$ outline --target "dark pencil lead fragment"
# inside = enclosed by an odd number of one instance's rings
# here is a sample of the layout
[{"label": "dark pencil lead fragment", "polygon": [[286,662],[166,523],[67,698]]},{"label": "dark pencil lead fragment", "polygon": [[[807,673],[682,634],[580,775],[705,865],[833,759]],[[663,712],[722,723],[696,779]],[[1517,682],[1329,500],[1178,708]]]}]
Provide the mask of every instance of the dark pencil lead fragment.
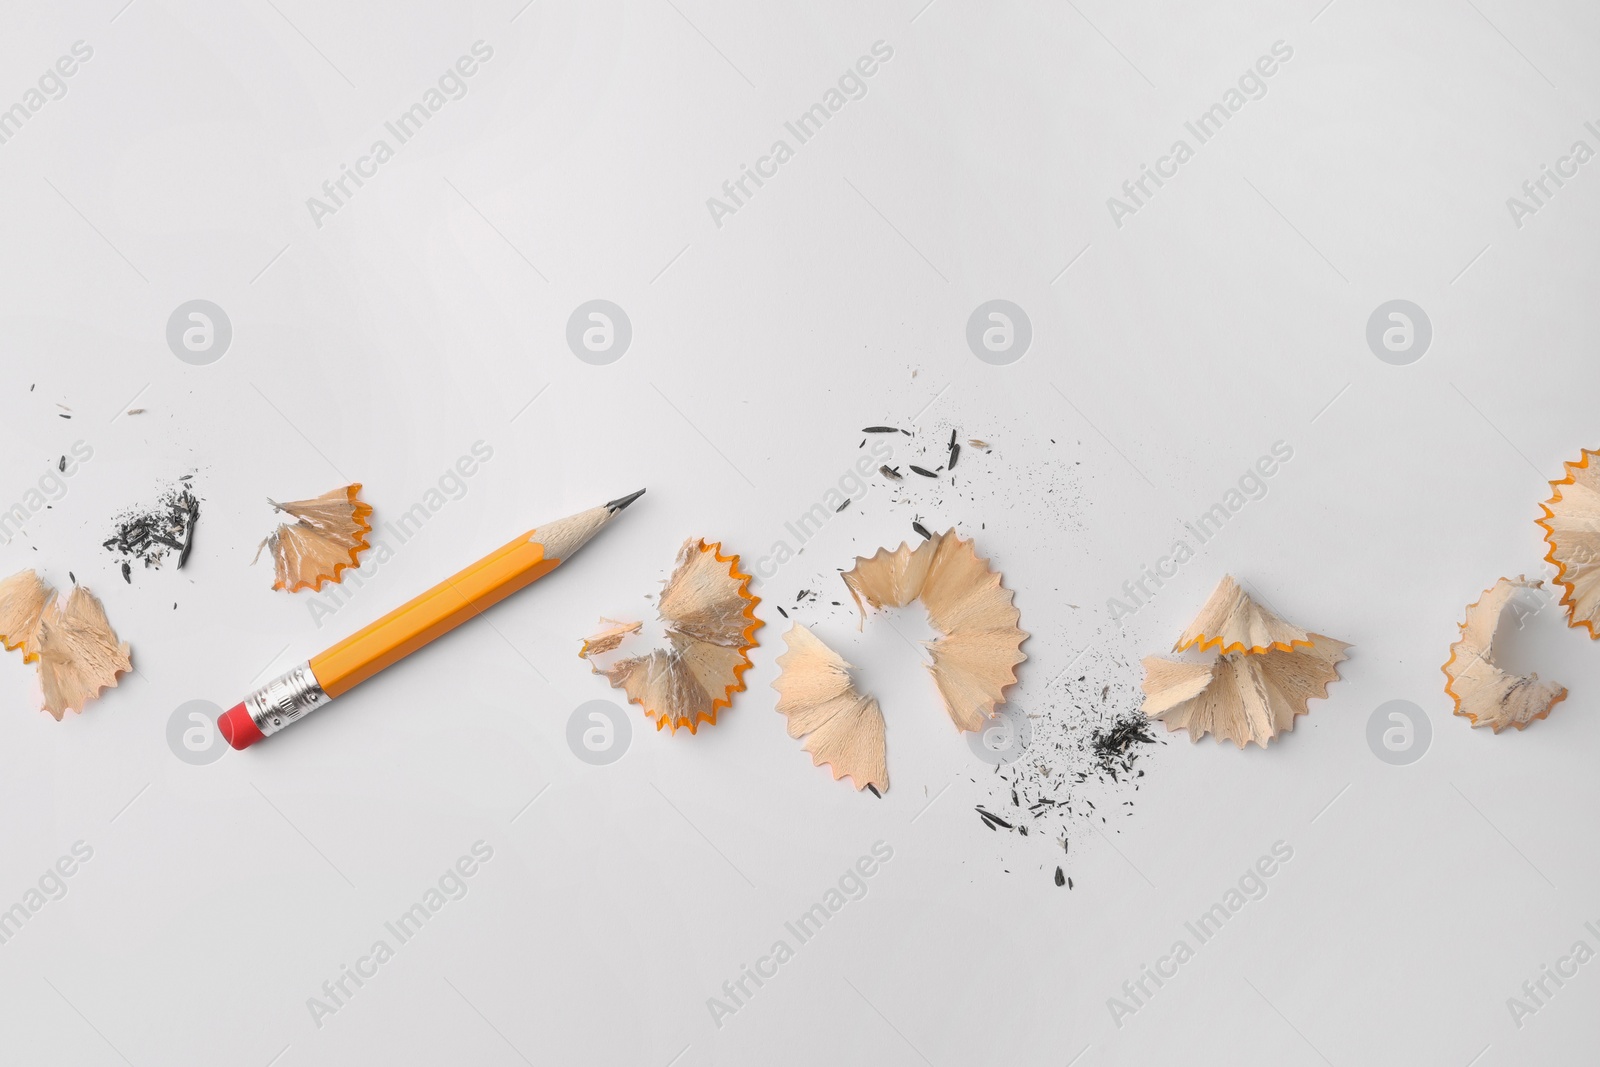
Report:
[{"label": "dark pencil lead fragment", "polygon": [[905,432],[895,427],[887,426],[870,426],[865,428],[862,432],[870,434]]},{"label": "dark pencil lead fragment", "polygon": [[913,472],[928,478],[937,478],[937,474],[919,466],[915,465],[909,465],[909,469]]},{"label": "dark pencil lead fragment", "polygon": [[975,809],[986,822],[991,822],[1007,829],[1014,829],[1013,825],[1000,817],[986,810],[981,806],[977,806]]},{"label": "dark pencil lead fragment", "polygon": [[850,506],[853,501],[853,498],[847,498],[836,508],[836,513],[841,512]]},{"label": "dark pencil lead fragment", "polygon": [[1064,885],[1066,880],[1063,870],[1060,866],[1056,866],[1054,878],[1056,886],[1060,887]]},{"label": "dark pencil lead fragment", "polygon": [[58,461],[58,471],[65,472],[66,458],[63,454]]},{"label": "dark pencil lead fragment", "polygon": [[953,442],[949,447],[949,457],[947,465],[948,469],[953,470],[955,467],[961,452],[961,446]]},{"label": "dark pencil lead fragment", "polygon": [[199,513],[199,503],[191,494],[189,498],[184,530],[184,534],[176,569],[182,569],[188,558],[193,545],[193,540]]},{"label": "dark pencil lead fragment", "polygon": [[169,552],[178,554],[177,567],[182,567],[189,555],[199,514],[199,501],[193,493],[190,483],[193,475],[187,475],[164,493],[154,505],[125,512],[116,518],[114,532],[102,543],[105,548],[123,557],[124,578],[131,584],[130,564],[136,560],[148,568],[160,566]]},{"label": "dark pencil lead fragment", "polygon": [[783,609],[781,605],[776,605],[777,609],[784,618],[789,618],[788,613]]},{"label": "dark pencil lead fragment", "polygon": [[873,783],[868,783],[867,788],[875,797],[882,798],[882,795]]},{"label": "dark pencil lead fragment", "polygon": [[917,521],[913,521],[912,525],[914,530],[926,540],[931,540],[931,534],[927,528]]}]

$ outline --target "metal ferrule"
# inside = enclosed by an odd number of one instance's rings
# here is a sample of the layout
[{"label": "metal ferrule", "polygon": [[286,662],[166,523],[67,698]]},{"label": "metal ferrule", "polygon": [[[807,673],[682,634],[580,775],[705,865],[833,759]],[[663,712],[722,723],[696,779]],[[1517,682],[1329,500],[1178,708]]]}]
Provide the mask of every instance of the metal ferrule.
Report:
[{"label": "metal ferrule", "polygon": [[310,668],[309,662],[304,662],[258,688],[245,698],[244,704],[252,720],[263,735],[270,735],[300,719],[331,700]]}]

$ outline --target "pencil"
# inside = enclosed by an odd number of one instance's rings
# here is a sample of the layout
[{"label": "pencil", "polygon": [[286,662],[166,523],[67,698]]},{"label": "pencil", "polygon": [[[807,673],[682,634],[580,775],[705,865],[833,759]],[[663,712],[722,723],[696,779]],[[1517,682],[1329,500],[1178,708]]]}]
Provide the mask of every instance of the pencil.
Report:
[{"label": "pencil", "polygon": [[263,685],[216,720],[224,739],[235,749],[243,749],[297,721],[391,665],[541,577],[569,558],[645,491],[641,490],[597,507],[532,529],[336,644]]}]

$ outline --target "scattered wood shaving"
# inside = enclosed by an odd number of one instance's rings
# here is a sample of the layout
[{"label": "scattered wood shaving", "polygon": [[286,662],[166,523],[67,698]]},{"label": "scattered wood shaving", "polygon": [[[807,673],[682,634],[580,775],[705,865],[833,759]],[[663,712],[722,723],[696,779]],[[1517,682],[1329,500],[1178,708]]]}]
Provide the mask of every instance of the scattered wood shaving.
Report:
[{"label": "scattered wood shaving", "polygon": [[1311,637],[1306,631],[1288,623],[1269,609],[1256,603],[1230,575],[1225,575],[1198,614],[1174,646],[1173,652],[1185,651],[1193,647],[1202,652],[1213,649],[1223,654],[1239,652],[1260,653],[1272,649],[1283,651],[1312,645]]},{"label": "scattered wood shaving", "polygon": [[87,703],[107,688],[116,686],[120,675],[131,670],[130,646],[119,641],[106,616],[101,602],[85,587],[75,586],[63,606],[54,599],[46,607],[40,624],[39,673],[44,699],[44,708],[59,722],[67,709],[82,713]]},{"label": "scattered wood shaving", "polygon": [[1468,718],[1473,727],[1489,725],[1496,734],[1508,725],[1522,731],[1532,720],[1545,718],[1556,704],[1565,699],[1568,691],[1560,685],[1540,681],[1536,673],[1523,677],[1510,674],[1493,663],[1493,643],[1503,610],[1520,589],[1537,589],[1543,583],[1520,576],[1515,580],[1503,577],[1466,608],[1465,621],[1460,624],[1461,637],[1450,647],[1450,657],[1442,668],[1447,680],[1444,691],[1454,699],[1453,713]]},{"label": "scattered wood shaving", "polygon": [[1002,585],[1002,577],[977,555],[972,541],[959,538],[953,529],[922,542],[914,549],[904,542],[893,552],[882,548],[870,558],[857,557],[853,568],[841,576],[865,619],[866,604],[875,609],[901,607],[919,599],[927,610],[931,625],[943,636],[925,644],[934,662],[929,666],[950,717],[960,731],[978,731],[1005,700],[1004,690],[1016,682],[1015,667],[1028,658],[1019,648],[1029,635],[1019,628],[1020,613],[1013,603],[1013,593]]},{"label": "scattered wood shaving", "polygon": [[586,659],[592,655],[598,655],[616,649],[625,637],[640,632],[643,621],[628,623],[601,617],[601,624],[607,624],[607,628],[584,640],[579,656]]},{"label": "scattered wood shaving", "polygon": [[1147,672],[1143,687],[1147,697],[1143,709],[1148,716],[1164,721],[1170,730],[1186,730],[1194,742],[1209,732],[1242,748],[1252,742],[1264,747],[1281,732],[1293,729],[1295,718],[1308,713],[1309,699],[1326,697],[1328,685],[1339,678],[1337,664],[1346,659],[1347,643],[1315,635],[1311,647],[1221,656],[1209,663],[1180,662],[1152,656],[1142,660]]},{"label": "scattered wood shaving", "polygon": [[1231,576],[1225,576],[1176,644],[1174,651],[1216,649],[1219,653],[1208,662],[1180,661],[1154,656],[1144,658],[1143,713],[1166,724],[1170,731],[1185,730],[1195,742],[1208,733],[1244,748],[1249,742],[1264,747],[1281,733],[1293,729],[1296,718],[1307,713],[1310,699],[1326,697],[1328,685],[1339,679],[1338,664],[1347,659],[1347,643],[1299,629],[1252,600]]},{"label": "scattered wood shaving", "polygon": [[0,642],[6,650],[22,649],[24,664],[39,660],[39,630],[46,606],[55,595],[54,590],[40,579],[33,569],[25,569],[0,582]]},{"label": "scattered wood shaving", "polygon": [[105,615],[102,604],[87,588],[75,585],[65,602],[59,600],[55,591],[29,568],[0,582],[0,643],[8,650],[22,649],[24,662],[37,662],[44,708],[59,722],[67,710],[82,711],[104,688],[116,686],[119,675],[131,670],[130,647],[118,640]]},{"label": "scattered wood shaving", "polygon": [[789,735],[797,739],[807,737],[804,746],[816,766],[829,765],[834,781],[848,776],[858,791],[870,787],[880,795],[889,789],[884,720],[877,701],[856,691],[849,675],[850,665],[822,642],[806,627],[796,622],[785,637],[787,651],[778,657],[779,675],[772,684],[779,694],[775,709],[786,716]]},{"label": "scattered wood shaving", "polygon": [[1566,477],[1551,483],[1553,496],[1541,505],[1543,516],[1535,522],[1544,529],[1549,551],[1545,559],[1558,569],[1553,582],[1564,590],[1560,602],[1567,610],[1569,627],[1587,629],[1592,639],[1600,639],[1596,626],[1600,619],[1600,468],[1592,467],[1589,461],[1600,452],[1584,449],[1578,461],[1564,463]]},{"label": "scattered wood shaving", "polygon": [[[764,624],[753,611],[760,599],[749,592],[750,576],[740,572],[738,555],[721,556],[719,543],[690,538],[681,546],[674,571],[664,586],[657,605],[670,647],[622,660],[604,669],[591,661],[591,669],[625,692],[660,729],[687,727],[692,735],[701,723],[717,723],[717,709],[730,706],[732,693],[746,689],[741,675],[752,665],[747,652],[756,646],[755,631]],[[616,649],[628,634],[637,632],[640,624],[625,625],[602,619],[611,627],[585,640],[579,655],[586,659]]]},{"label": "scattered wood shaving", "polygon": [[326,581],[341,582],[342,571],[358,565],[359,554],[369,548],[365,535],[371,531],[370,518],[373,508],[359,499],[361,483],[352,483],[310,499],[280,503],[268,499],[273,508],[294,518],[296,522],[282,524],[258,546],[256,560],[267,549],[275,564],[274,590],[297,592],[304,589],[320,590]]}]

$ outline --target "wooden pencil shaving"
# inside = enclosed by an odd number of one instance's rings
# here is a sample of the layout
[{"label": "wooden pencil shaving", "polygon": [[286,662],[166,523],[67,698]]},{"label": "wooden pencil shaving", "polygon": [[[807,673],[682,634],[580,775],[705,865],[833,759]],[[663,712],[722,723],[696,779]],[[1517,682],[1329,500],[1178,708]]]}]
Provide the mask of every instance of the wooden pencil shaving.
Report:
[{"label": "wooden pencil shaving", "polygon": [[0,642],[9,650],[22,649],[25,663],[37,661],[44,708],[59,722],[67,710],[81,711],[107,687],[116,687],[120,675],[132,669],[128,644],[119,641],[108,621],[100,601],[86,588],[75,586],[65,602],[31,570],[24,570],[0,583]]},{"label": "wooden pencil shaving", "polygon": [[117,686],[119,675],[131,670],[130,647],[119,640],[106,617],[101,602],[85,588],[75,586],[63,606],[53,599],[46,607],[40,625],[39,673],[44,697],[44,708],[59,721],[67,709],[82,712],[88,701],[97,697],[104,688]]},{"label": "wooden pencil shaving", "polygon": [[953,529],[922,542],[914,549],[903,543],[894,552],[882,548],[870,558],[858,557],[853,568],[841,576],[865,619],[866,608],[902,607],[919,599],[927,610],[930,623],[942,636],[925,644],[933,661],[929,667],[952,722],[962,731],[979,731],[1005,700],[1004,690],[1016,682],[1015,667],[1027,659],[1019,647],[1030,635],[1019,628],[1020,613],[1013,603],[1013,592],[1002,585],[1002,576],[975,552],[973,541],[960,539]]},{"label": "wooden pencil shaving", "polygon": [[44,609],[55,593],[32,569],[25,569],[0,582],[0,642],[6,650],[22,649],[24,664],[39,660],[39,631]]},{"label": "wooden pencil shaving", "polygon": [[1208,733],[1242,747],[1251,742],[1264,747],[1281,733],[1293,729],[1296,718],[1307,713],[1310,699],[1327,697],[1327,686],[1338,678],[1338,663],[1345,661],[1350,644],[1297,628],[1255,602],[1227,575],[1177,642],[1175,652],[1192,648],[1220,650],[1209,662],[1177,661],[1155,656],[1144,658],[1144,714],[1164,722],[1170,731],[1185,730],[1195,742]]},{"label": "wooden pencil shaving", "polygon": [[659,600],[659,616],[665,625],[669,647],[621,660],[608,667],[597,666],[591,658],[617,649],[628,635],[638,632],[641,624],[625,624],[602,618],[607,628],[585,640],[579,655],[591,661],[591,670],[606,677],[614,688],[624,689],[630,702],[639,704],[658,729],[687,727],[694,734],[701,723],[716,724],[717,709],[731,706],[731,694],[746,688],[741,675],[752,665],[747,652],[756,645],[754,633],[763,624],[752,611],[760,599],[749,592],[750,575],[740,573],[738,555],[721,556],[719,544],[690,537],[680,549],[674,571],[665,584]]},{"label": "wooden pencil shaving", "polygon": [[881,548],[870,558],[857,558],[854,567],[842,576],[861,614],[858,629],[864,626],[866,607],[863,602],[875,609],[906,606],[919,596],[939,543],[936,539],[923,542],[914,550],[904,542],[894,552]]},{"label": "wooden pencil shaving", "polygon": [[1523,730],[1532,720],[1545,718],[1555,705],[1567,697],[1567,690],[1560,685],[1541,681],[1536,674],[1518,677],[1503,670],[1493,662],[1493,644],[1504,609],[1522,590],[1538,589],[1543,583],[1519,577],[1515,580],[1502,577],[1466,610],[1465,621],[1460,624],[1461,638],[1450,646],[1450,656],[1442,669],[1447,678],[1445,691],[1454,701],[1453,713],[1468,718],[1473,727],[1489,725],[1496,734],[1508,725]]},{"label": "wooden pencil shaving", "polygon": [[1215,650],[1223,654],[1242,652],[1256,654],[1272,649],[1283,651],[1312,646],[1311,634],[1287,622],[1269,609],[1256,603],[1230,575],[1225,575],[1198,614],[1173,647],[1173,652],[1184,651],[1193,647],[1198,651]]},{"label": "wooden pencil shaving", "polygon": [[602,654],[616,649],[626,637],[641,632],[642,622],[625,623],[602,617],[600,621],[606,628],[585,639],[579,654],[581,658]]},{"label": "wooden pencil shaving", "polygon": [[1281,732],[1293,729],[1296,717],[1308,713],[1309,699],[1326,697],[1328,685],[1339,678],[1337,664],[1346,659],[1347,643],[1315,635],[1310,647],[1221,656],[1210,663],[1177,662],[1158,657],[1145,657],[1144,710],[1150,717],[1161,720],[1172,730],[1186,730],[1194,742],[1209,733],[1242,747],[1252,742],[1264,747]]},{"label": "wooden pencil shaving", "polygon": [[282,524],[258,546],[257,560],[262,550],[268,551],[276,566],[273,589],[295,592],[305,589],[320,590],[326,581],[340,582],[343,571],[358,564],[359,554],[369,548],[365,535],[370,532],[372,507],[358,499],[361,483],[352,483],[311,499],[281,503],[268,499],[273,508],[292,517],[296,522]]},{"label": "wooden pencil shaving", "polygon": [[1600,619],[1600,470],[1589,463],[1599,452],[1584,449],[1578,462],[1565,462],[1566,478],[1550,482],[1553,496],[1541,505],[1543,517],[1535,521],[1544,529],[1549,551],[1545,559],[1558,569],[1554,583],[1564,589],[1560,602],[1567,609],[1569,626],[1586,628],[1593,639],[1600,639],[1596,626]]},{"label": "wooden pencil shaving", "polygon": [[785,637],[787,651],[778,657],[779,675],[772,684],[779,694],[776,710],[786,716],[788,733],[794,738],[807,738],[803,746],[817,766],[829,765],[834,781],[848,776],[858,791],[870,785],[881,795],[889,790],[884,720],[877,701],[856,691],[849,675],[851,666],[804,626],[796,623]]}]

